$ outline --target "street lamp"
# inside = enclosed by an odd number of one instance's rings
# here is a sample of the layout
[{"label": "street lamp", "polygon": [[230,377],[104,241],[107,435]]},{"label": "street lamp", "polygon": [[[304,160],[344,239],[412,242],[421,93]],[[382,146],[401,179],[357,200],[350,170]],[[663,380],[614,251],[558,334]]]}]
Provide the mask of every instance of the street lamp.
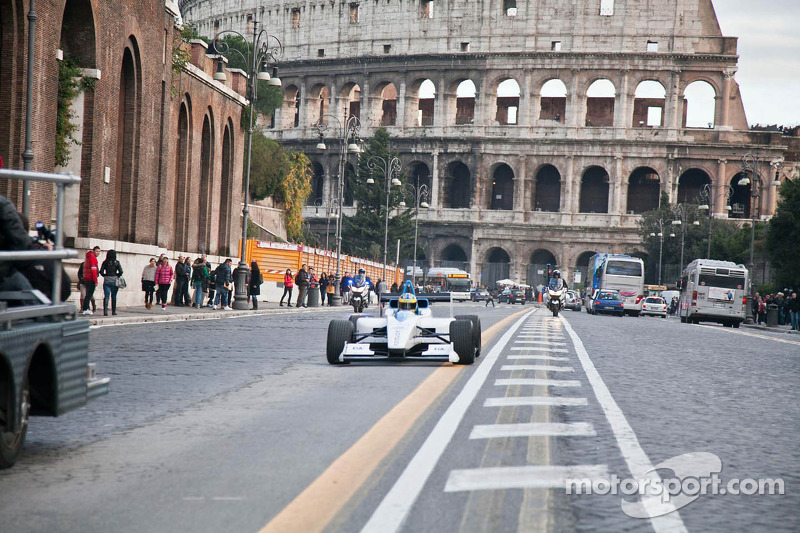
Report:
[{"label": "street lamp", "polygon": [[314,203],[315,209],[315,214],[319,214],[319,207],[325,207],[326,225],[325,247],[326,251],[329,249],[329,231],[330,219],[338,220],[340,207],[339,204],[338,199],[330,199],[329,196],[327,203],[321,198],[317,198]]},{"label": "street lamp", "polygon": [[[337,210],[337,216],[333,217],[336,221],[336,241],[337,245],[336,274],[333,284],[337,284],[340,278],[341,250],[343,222],[342,212],[345,174],[345,162],[348,153],[360,154],[361,150],[360,145],[360,119],[354,115],[350,116],[344,123],[334,115],[330,114],[321,117],[314,126],[318,131],[319,141],[315,147],[320,150],[328,150],[325,141],[325,134],[330,128],[328,121],[333,120],[336,124],[336,138],[339,142],[338,178],[336,199],[330,202],[331,207],[335,206]],[[341,296],[335,292],[332,301],[333,306],[340,305]]]},{"label": "street lamp", "polygon": [[[213,39],[213,47],[217,54],[226,58],[232,52],[237,53],[248,67],[248,84],[249,118],[247,133],[247,158],[244,189],[244,205],[242,213],[242,229],[240,261],[234,272],[235,295],[232,307],[238,310],[248,309],[246,280],[249,270],[246,260],[246,250],[250,176],[251,166],[253,124],[255,103],[257,99],[257,81],[267,81],[270,86],[281,86],[277,68],[274,64],[283,51],[282,43],[277,37],[258,27],[260,23],[252,20],[252,47],[246,58],[239,50],[230,47],[220,37],[227,36],[237,36],[247,43],[247,38],[242,34],[234,30],[225,30],[218,33]],[[216,81],[225,81],[226,77],[220,60],[218,70],[213,77]],[[272,75],[268,72],[272,63]]]},{"label": "street lamp", "polygon": [[[421,207],[425,209],[429,208],[429,204],[426,202],[429,192],[429,187],[425,184],[421,184],[415,185],[411,184],[407,184],[403,186],[409,194],[411,194],[415,201],[415,223],[413,267],[412,276],[412,280],[416,280],[417,253],[418,231],[419,208]],[[401,200],[400,207],[405,207],[405,202]]]},{"label": "street lamp", "polygon": [[[688,204],[679,204],[674,207],[673,211],[675,215],[675,219],[671,222],[673,226],[679,226],[681,235],[680,248],[680,272],[682,272],[684,260],[684,250],[686,227],[691,217],[691,212]],[[695,219],[692,223],[695,227],[700,225],[699,220]]]},{"label": "street lamp", "polygon": [[[708,233],[707,258],[711,259],[712,225],[713,215],[711,207],[713,199],[713,187],[711,183],[708,183],[703,186],[698,195],[699,203],[698,210],[704,211],[708,211]],[[733,193],[733,187],[727,184],[719,185],[723,190],[725,194],[725,210],[731,211],[731,207],[729,201]]]},{"label": "street lamp", "polygon": [[386,179],[385,229],[383,261],[383,280],[386,280],[386,267],[387,257],[388,237],[389,203],[391,186],[400,186],[402,182],[396,177],[391,177],[400,173],[401,167],[401,161],[396,157],[392,157],[387,160],[376,155],[371,157],[367,162],[367,166],[370,172],[370,176],[366,182],[369,185],[376,183],[372,176],[374,169],[382,171]]},{"label": "street lamp", "polygon": [[[663,237],[665,229],[667,226],[667,221],[660,217],[659,219],[654,221],[652,229],[649,235],[651,237],[658,237],[659,241],[659,251],[658,274],[658,280],[657,285],[661,286],[662,276],[663,243]],[[675,234],[671,232],[669,237],[675,237]]]}]

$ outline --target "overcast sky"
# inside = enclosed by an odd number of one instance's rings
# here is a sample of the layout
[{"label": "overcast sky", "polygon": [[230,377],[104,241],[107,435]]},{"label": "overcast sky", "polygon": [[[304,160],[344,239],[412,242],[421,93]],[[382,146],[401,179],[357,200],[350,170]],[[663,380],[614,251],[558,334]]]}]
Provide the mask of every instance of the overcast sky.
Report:
[{"label": "overcast sky", "polygon": [[739,67],[736,76],[740,89],[748,122],[752,125],[757,123],[764,124],[795,125],[800,124],[800,0],[713,0],[714,5],[723,35],[738,38]]}]

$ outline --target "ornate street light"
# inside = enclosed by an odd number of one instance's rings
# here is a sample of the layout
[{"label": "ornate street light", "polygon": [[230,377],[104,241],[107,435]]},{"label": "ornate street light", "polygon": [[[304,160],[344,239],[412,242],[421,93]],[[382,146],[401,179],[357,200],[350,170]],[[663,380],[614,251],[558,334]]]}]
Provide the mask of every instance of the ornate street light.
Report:
[{"label": "ornate street light", "polygon": [[[661,218],[657,220],[653,221],[652,228],[649,237],[658,237],[659,241],[659,251],[658,274],[658,280],[657,285],[661,286],[662,278],[663,247],[664,234],[665,230],[668,226],[668,221]],[[675,238],[675,234],[671,232],[669,236]]]},{"label": "ornate street light", "polygon": [[386,281],[386,266],[387,258],[388,236],[389,204],[391,186],[398,186],[402,185],[400,181],[396,176],[401,172],[401,161],[396,157],[392,157],[387,160],[377,155],[371,157],[367,162],[367,166],[370,172],[370,176],[366,182],[369,185],[376,183],[372,176],[374,169],[382,171],[386,179],[385,228],[383,262],[383,280]]},{"label": "ornate street light", "polygon": [[329,248],[329,231],[330,219],[338,220],[340,207],[338,199],[330,199],[329,197],[326,203],[322,198],[317,198],[314,203],[315,209],[315,213],[318,214],[320,206],[325,208],[326,226],[325,246],[326,252]]},{"label": "ornate street light", "polygon": [[[425,184],[414,185],[409,183],[404,185],[405,192],[409,193],[414,200],[415,204],[415,226],[414,243],[412,280],[416,279],[417,254],[418,232],[419,208],[427,209],[429,206],[427,200],[429,193],[429,187]],[[399,205],[402,207],[406,206],[405,201],[401,201]]]},{"label": "ornate street light", "polygon": [[[272,86],[281,86],[276,66],[272,66],[272,76],[269,72],[270,64],[274,64],[282,54],[283,48],[281,41],[275,36],[270,34],[265,29],[258,30],[259,22],[253,20],[252,25],[252,48],[246,57],[238,50],[230,47],[220,38],[226,36],[237,36],[247,43],[247,37],[234,30],[225,30],[214,36],[213,47],[217,54],[226,57],[233,52],[239,55],[248,67],[248,100],[250,105],[247,135],[247,158],[244,189],[244,205],[242,213],[242,230],[240,258],[239,264],[234,271],[235,295],[232,307],[239,310],[244,310],[248,309],[246,280],[249,270],[246,260],[246,250],[250,176],[251,168],[252,139],[255,103],[257,99],[257,80],[266,81]],[[222,69],[221,60],[218,70],[214,75],[214,80],[223,81],[227,78]]]},{"label": "ornate street light", "polygon": [[[336,220],[336,241],[337,251],[335,284],[338,284],[340,277],[342,233],[343,225],[342,209],[344,198],[345,163],[348,153],[361,154],[360,141],[360,119],[354,115],[349,117],[344,123],[334,115],[330,114],[321,117],[314,126],[318,131],[319,141],[315,147],[319,150],[328,150],[325,141],[325,133],[331,129],[328,123],[332,120],[336,123],[335,137],[339,144],[338,177],[336,199],[329,202],[330,206],[336,208],[335,216],[331,216]],[[341,298],[337,292],[333,296],[332,305],[339,305]]]},{"label": "ornate street light", "polygon": [[[703,211],[707,211],[708,215],[708,231],[707,258],[711,259],[712,225],[713,215],[711,207],[713,200],[713,192],[714,188],[712,184],[708,183],[703,186],[698,195],[698,199],[700,203],[698,210]],[[733,194],[733,187],[727,184],[718,185],[723,190],[725,197],[725,211],[731,211],[731,207],[729,201]],[[699,226],[699,221],[697,221]]]}]

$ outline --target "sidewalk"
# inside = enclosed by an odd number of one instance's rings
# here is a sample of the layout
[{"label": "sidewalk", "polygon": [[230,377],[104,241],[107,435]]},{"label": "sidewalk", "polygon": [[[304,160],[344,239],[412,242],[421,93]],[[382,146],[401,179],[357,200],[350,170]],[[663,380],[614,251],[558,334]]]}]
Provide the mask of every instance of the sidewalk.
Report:
[{"label": "sidewalk", "polygon": [[225,311],[220,309],[214,310],[210,308],[177,307],[169,304],[165,311],[159,306],[153,305],[152,309],[147,310],[144,305],[129,307],[118,307],[116,316],[112,316],[109,309],[109,316],[105,317],[100,306],[92,316],[84,316],[79,314],[80,318],[88,319],[92,326],[104,326],[125,324],[205,319],[214,319],[282,313],[300,313],[317,312],[325,310],[348,309],[348,307],[318,307],[298,308],[294,306],[288,307],[285,303],[282,307],[276,302],[258,302],[258,310],[237,310]]},{"label": "sidewalk", "polygon": [[764,324],[742,324],[742,326],[751,329],[756,329],[766,331],[781,333],[791,334],[796,335],[800,335],[800,331],[792,331],[790,325],[768,326]]}]

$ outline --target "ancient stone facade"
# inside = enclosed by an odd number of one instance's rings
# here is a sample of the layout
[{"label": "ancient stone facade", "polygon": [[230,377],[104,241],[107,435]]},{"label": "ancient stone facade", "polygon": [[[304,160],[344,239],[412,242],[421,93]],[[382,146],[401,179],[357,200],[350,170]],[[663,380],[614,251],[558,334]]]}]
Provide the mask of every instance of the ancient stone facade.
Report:
[{"label": "ancient stone facade", "polygon": [[[339,150],[317,150],[319,120],[335,131],[350,115],[359,117],[362,137],[369,137],[379,126],[388,129],[410,182],[430,186],[430,209],[420,211],[421,234],[428,245],[428,265],[464,264],[482,285],[502,277],[538,283],[537,271],[550,262],[570,271],[585,265],[593,252],[625,252],[640,242],[636,229],[639,213],[657,206],[662,192],[673,202],[695,202],[705,190],[714,216],[750,218],[750,188],[738,185],[744,153],[753,154],[765,184],[758,212],[765,219],[774,211],[777,193],[769,184],[787,145],[781,134],[750,133],[735,77],[737,65],[737,39],[722,35],[710,0],[495,0],[475,3],[456,0],[316,1],[231,1],[187,0],[182,3],[183,16],[207,36],[228,28],[246,31],[254,19],[283,40],[285,51],[280,70],[285,100],[267,133],[289,146],[305,150],[314,164],[314,191],[305,215],[317,221],[316,228],[326,228],[326,206],[335,198]],[[349,197],[345,186],[345,206],[357,200]]]},{"label": "ancient stone facade", "polygon": [[[225,84],[213,79],[217,59],[206,55],[205,43],[180,44],[175,23],[179,13],[174,2],[161,0],[98,2],[91,0],[41,0],[36,2],[33,109],[33,170],[50,172],[67,169],[82,177],[82,183],[69,193],[65,230],[68,244],[87,245],[97,238],[124,252],[126,244],[157,245],[160,249],[227,254],[236,250],[239,236],[244,132],[240,124],[246,81],[241,73],[230,72]],[[0,153],[7,167],[22,169],[25,132],[26,77],[29,3],[22,0],[0,0]],[[56,167],[54,150],[59,82],[59,61],[74,60],[85,79],[93,79],[71,104],[76,142],[70,145],[70,162],[63,168]],[[32,188],[31,219],[51,222],[54,215],[52,186],[37,184]],[[0,192],[21,205],[21,186],[0,182]],[[191,54],[191,61],[183,65],[173,63],[173,47],[181,45]]]}]

